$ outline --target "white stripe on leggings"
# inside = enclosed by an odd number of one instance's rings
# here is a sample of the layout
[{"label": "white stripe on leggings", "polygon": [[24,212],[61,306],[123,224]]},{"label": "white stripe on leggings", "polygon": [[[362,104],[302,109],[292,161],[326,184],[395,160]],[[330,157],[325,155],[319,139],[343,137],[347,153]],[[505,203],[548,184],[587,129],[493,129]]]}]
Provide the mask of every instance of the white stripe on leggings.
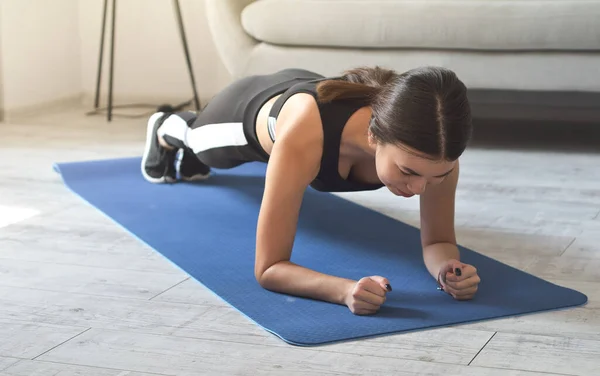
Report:
[{"label": "white stripe on leggings", "polygon": [[242,122],[228,123],[222,123],[206,124],[194,129],[189,128],[185,120],[175,115],[172,115],[164,121],[158,130],[158,134],[162,136],[167,135],[180,140],[187,146],[197,153],[215,148],[230,146],[241,146],[249,144],[244,133]]}]

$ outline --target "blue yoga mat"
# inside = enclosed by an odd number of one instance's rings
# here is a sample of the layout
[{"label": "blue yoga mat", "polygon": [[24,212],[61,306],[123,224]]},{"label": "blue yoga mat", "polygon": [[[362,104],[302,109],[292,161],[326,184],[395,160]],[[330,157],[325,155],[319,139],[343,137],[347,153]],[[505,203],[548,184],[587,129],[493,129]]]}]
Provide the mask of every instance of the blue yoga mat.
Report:
[{"label": "blue yoga mat", "polygon": [[264,185],[265,164],[251,163],[229,170],[215,170],[212,177],[205,182],[158,185],[147,183],[140,174],[140,158],[121,159],[57,164],[55,168],[71,190],[147,244],[257,324],[290,344],[307,346],[457,324],[581,305],[587,302],[587,297],[579,292],[553,284],[460,246],[463,261],[477,267],[482,280],[477,296],[471,301],[456,301],[451,296],[436,290],[436,282],[428,273],[423,263],[418,229],[331,194],[308,189],[302,207],[292,261],[321,272],[357,280],[365,276],[382,275],[390,280],[393,290],[378,313],[371,316],[355,316],[344,306],[271,292],[260,287],[254,277],[255,228]]}]

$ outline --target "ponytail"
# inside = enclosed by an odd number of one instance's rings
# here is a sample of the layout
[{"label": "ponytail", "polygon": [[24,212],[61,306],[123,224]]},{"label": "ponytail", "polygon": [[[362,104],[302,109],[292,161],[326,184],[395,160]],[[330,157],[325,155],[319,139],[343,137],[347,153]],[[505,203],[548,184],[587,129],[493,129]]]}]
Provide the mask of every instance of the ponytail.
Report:
[{"label": "ponytail", "polygon": [[346,71],[340,79],[331,79],[320,82],[317,86],[317,94],[319,102],[326,103],[336,100],[349,99],[355,99],[364,100],[365,104],[370,104],[387,84],[392,82],[398,76],[393,70],[385,69],[378,67],[361,67]]}]

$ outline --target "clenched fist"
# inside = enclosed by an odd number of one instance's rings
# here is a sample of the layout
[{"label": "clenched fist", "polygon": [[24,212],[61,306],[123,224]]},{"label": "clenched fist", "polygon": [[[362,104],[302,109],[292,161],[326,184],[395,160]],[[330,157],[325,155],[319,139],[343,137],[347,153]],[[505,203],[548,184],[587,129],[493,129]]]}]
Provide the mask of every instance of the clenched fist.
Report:
[{"label": "clenched fist", "polygon": [[471,265],[465,264],[453,259],[446,262],[440,269],[438,280],[443,290],[458,300],[468,300],[472,299],[478,289],[478,286],[481,280],[477,273],[477,269]]},{"label": "clenched fist", "polygon": [[345,303],[351,311],[353,313],[359,315],[367,315],[376,313],[385,301],[387,292],[392,290],[391,286],[386,278],[379,276],[371,276],[360,279],[347,293],[345,299]]}]

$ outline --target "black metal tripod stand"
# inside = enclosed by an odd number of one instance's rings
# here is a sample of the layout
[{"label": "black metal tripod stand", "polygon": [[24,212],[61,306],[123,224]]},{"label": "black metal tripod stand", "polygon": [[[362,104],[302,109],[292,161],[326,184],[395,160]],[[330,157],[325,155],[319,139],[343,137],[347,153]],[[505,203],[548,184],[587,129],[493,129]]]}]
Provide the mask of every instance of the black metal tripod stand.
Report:
[{"label": "black metal tripod stand", "polygon": [[[114,61],[115,31],[116,9],[116,0],[112,0],[111,39],[110,54],[108,98],[107,113],[107,120],[111,122],[113,113],[113,108],[134,107],[157,107],[159,106],[139,104],[117,106],[113,105],[113,83]],[[179,0],[173,0],[174,9],[178,24],[187,64],[194,96],[193,100],[197,111],[200,110],[200,102],[198,96],[190,58],[187,40],[184,28]],[[108,0],[104,0],[104,8],[103,13],[99,57],[97,76],[97,81],[94,104],[94,110],[87,114],[97,114],[100,110],[99,105],[100,87],[101,83],[105,33],[106,27],[108,7]],[[176,109],[189,105],[191,100],[173,107]]]}]

